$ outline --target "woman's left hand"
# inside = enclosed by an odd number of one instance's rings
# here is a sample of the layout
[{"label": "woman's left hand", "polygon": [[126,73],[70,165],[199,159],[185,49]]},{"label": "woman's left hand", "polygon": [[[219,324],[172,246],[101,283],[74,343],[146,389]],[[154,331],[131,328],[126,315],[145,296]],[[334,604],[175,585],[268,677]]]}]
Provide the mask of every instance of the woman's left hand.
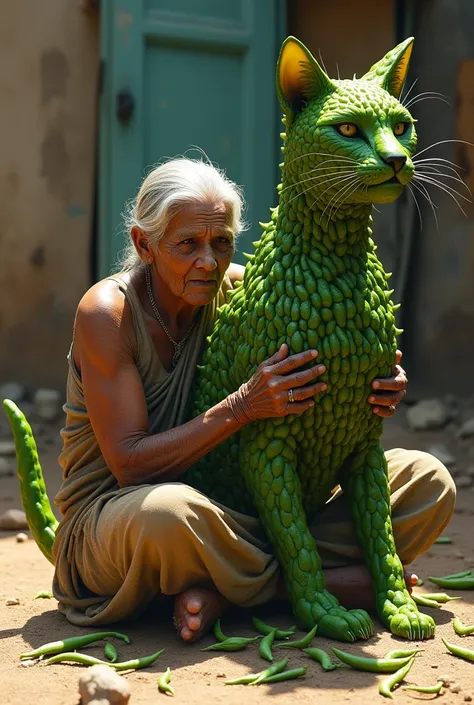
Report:
[{"label": "woman's left hand", "polygon": [[395,412],[398,405],[406,393],[407,381],[406,373],[400,365],[402,354],[400,350],[397,350],[395,365],[393,369],[393,376],[389,378],[375,379],[372,384],[372,388],[374,392],[370,394],[368,400],[370,404],[374,405],[373,413],[381,417],[391,417]]}]

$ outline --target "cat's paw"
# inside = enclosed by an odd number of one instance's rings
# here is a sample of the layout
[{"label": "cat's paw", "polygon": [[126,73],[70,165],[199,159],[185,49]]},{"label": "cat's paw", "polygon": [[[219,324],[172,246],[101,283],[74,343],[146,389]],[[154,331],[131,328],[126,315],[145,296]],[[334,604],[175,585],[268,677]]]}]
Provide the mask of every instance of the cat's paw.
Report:
[{"label": "cat's paw", "polygon": [[367,639],[373,634],[374,628],[372,620],[365,610],[357,609],[347,610],[342,607],[337,607],[330,610],[318,623],[318,635],[327,637],[344,642],[353,642],[358,640]]},{"label": "cat's paw", "polygon": [[432,617],[420,612],[411,605],[407,604],[397,609],[397,611],[388,618],[388,627],[393,634],[409,640],[417,641],[431,638],[435,635],[436,625]]}]

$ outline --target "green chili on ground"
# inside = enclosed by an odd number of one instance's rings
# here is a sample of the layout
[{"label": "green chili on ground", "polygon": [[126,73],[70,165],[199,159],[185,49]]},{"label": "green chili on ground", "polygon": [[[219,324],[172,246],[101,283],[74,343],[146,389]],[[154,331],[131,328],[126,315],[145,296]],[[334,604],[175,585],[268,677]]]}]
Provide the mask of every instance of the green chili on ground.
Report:
[{"label": "green chili on ground", "polygon": [[[267,635],[272,632],[274,628],[256,617],[252,617],[252,623],[257,632],[263,635]],[[296,631],[296,626],[292,626],[287,630],[276,629],[275,639],[280,640],[290,638]]]},{"label": "green chili on ground", "polygon": [[401,683],[408,673],[412,666],[414,661],[415,661],[415,657],[412,657],[404,666],[383,680],[379,685],[379,693],[386,697],[393,698],[392,690],[397,684]]},{"label": "green chili on ground", "polygon": [[320,663],[324,671],[329,671],[337,669],[342,666],[333,663],[328,653],[322,649],[318,648],[307,648],[303,649],[304,653],[311,657],[314,660]]},{"label": "green chili on ground", "polygon": [[457,635],[462,636],[466,636],[470,635],[474,633],[474,625],[466,625],[461,621],[459,617],[455,617],[453,621],[453,628]]},{"label": "green chili on ground", "polygon": [[215,637],[217,641],[222,642],[226,641],[229,637],[228,637],[223,633],[221,628],[220,619],[218,619],[214,625],[213,632]]},{"label": "green chili on ground", "polygon": [[246,638],[248,637],[232,637],[228,638],[223,641],[216,643],[204,648],[200,650],[204,652],[213,651],[228,651],[232,652],[241,650],[245,648],[250,644],[260,640],[261,636]]},{"label": "green chili on ground", "polygon": [[268,634],[260,641],[259,648],[259,653],[262,658],[270,662],[274,661],[273,660],[272,647],[274,642],[277,629],[275,629]]},{"label": "green chili on ground", "polygon": [[165,694],[169,695],[174,696],[174,689],[169,683],[171,679],[171,671],[169,666],[166,671],[162,674],[158,680],[158,686],[159,690]]},{"label": "green chili on ground", "polygon": [[469,661],[474,662],[474,651],[452,644],[448,642],[442,637],[442,640],[447,649],[454,655]]},{"label": "green chili on ground", "polygon": [[298,640],[285,642],[284,643],[278,644],[276,648],[298,648],[303,649],[309,647],[317,631],[317,624],[311,631],[302,638]]},{"label": "green chili on ground", "polygon": [[404,690],[408,690],[413,691],[420,692],[428,694],[439,694],[441,690],[444,685],[444,681],[442,680],[436,683],[435,685],[431,686],[404,686]]},{"label": "green chili on ground", "polygon": [[58,641],[46,643],[30,652],[20,654],[20,659],[30,659],[42,656],[59,653],[65,651],[71,651],[76,650],[100,640],[110,637],[123,640],[126,644],[130,644],[131,640],[127,635],[111,631],[104,631],[76,637],[71,637]]},{"label": "green chili on ground", "polygon": [[108,640],[104,648],[104,653],[108,660],[112,662],[113,663],[117,661],[118,659],[118,654],[117,650],[113,644],[110,642]]},{"label": "green chili on ground", "polygon": [[258,682],[258,685],[272,683],[280,682],[284,681],[291,680],[304,676],[307,670],[307,665],[302,667],[293,669],[281,672],[275,675],[269,676]]},{"label": "green chili on ground", "polygon": [[269,667],[260,673],[256,679],[249,684],[253,685],[258,685],[264,679],[278,674],[283,671],[286,667],[288,663],[288,657],[282,660],[273,664]]},{"label": "green chili on ground", "polygon": [[367,671],[377,673],[393,673],[409,662],[412,657],[410,656],[404,658],[392,659],[384,659],[358,656],[342,651],[338,648],[332,647],[332,650],[337,657],[344,663],[357,670]]},{"label": "green chili on ground", "polygon": [[60,653],[53,656],[45,663],[48,665],[64,662],[71,662],[78,663],[89,666],[94,665],[106,665],[118,671],[129,670],[136,670],[150,666],[166,649],[163,649],[151,655],[134,659],[124,662],[113,663],[104,661],[97,658],[76,652],[72,652]]}]

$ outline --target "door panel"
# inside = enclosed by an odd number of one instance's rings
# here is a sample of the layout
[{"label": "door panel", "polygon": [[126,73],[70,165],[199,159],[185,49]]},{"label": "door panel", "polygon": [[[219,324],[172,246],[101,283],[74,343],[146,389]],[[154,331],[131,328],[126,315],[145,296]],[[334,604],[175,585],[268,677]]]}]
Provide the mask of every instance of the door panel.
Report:
[{"label": "door panel", "polygon": [[[269,207],[276,204],[279,111],[275,95],[275,68],[283,22],[280,0],[104,0],[102,4],[102,56],[104,68],[101,102],[99,224],[99,274],[106,277],[123,247],[126,235],[121,225],[121,214],[127,201],[134,196],[142,178],[151,166],[176,155],[199,158],[199,148],[243,188],[248,206],[247,219],[252,227],[239,240],[239,251],[248,249],[251,241],[259,236],[258,220],[268,220]],[[122,94],[122,112],[117,113],[117,99]]]}]

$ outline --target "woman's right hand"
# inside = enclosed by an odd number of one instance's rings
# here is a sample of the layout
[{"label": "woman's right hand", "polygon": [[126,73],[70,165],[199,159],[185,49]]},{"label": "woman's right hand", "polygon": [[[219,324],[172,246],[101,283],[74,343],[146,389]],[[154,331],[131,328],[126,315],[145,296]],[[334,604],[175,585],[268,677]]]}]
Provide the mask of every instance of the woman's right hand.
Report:
[{"label": "woman's right hand", "polygon": [[[300,414],[314,405],[314,396],[328,388],[324,382],[313,382],[315,378],[324,373],[326,369],[324,365],[315,365],[309,369],[296,371],[300,367],[314,360],[319,353],[315,350],[310,350],[288,356],[288,346],[284,343],[277,352],[270,358],[262,362],[248,382],[244,384],[232,395],[231,404],[232,411],[241,423],[248,423],[259,419],[281,417],[291,414]],[[288,393],[292,389],[292,395]]]}]

